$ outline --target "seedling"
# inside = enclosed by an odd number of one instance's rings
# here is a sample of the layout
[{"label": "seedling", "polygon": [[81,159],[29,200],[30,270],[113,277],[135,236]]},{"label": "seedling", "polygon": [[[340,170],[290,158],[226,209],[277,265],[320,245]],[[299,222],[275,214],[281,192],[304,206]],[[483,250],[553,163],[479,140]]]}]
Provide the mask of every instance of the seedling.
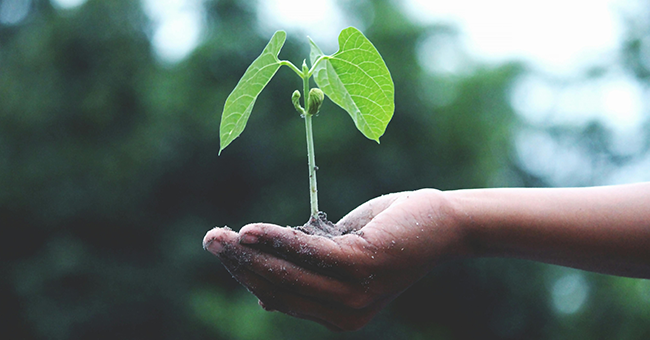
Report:
[{"label": "seedling", "polygon": [[[318,46],[310,39],[310,69],[304,59],[300,69],[289,61],[278,59],[278,55],[286,39],[286,32],[276,31],[260,56],[250,65],[226,101],[222,115],[220,129],[220,153],[243,132],[258,96],[281,66],[287,66],[301,78],[303,83],[303,92],[295,90],[291,98],[296,109],[305,122],[309,173],[311,214],[310,221],[321,219],[324,214],[319,212],[317,190],[316,169],[312,124],[312,118],[318,113],[325,95],[348,113],[361,133],[368,138],[378,143],[392,117],[394,110],[394,84],[384,61],[372,43],[356,28],[350,27],[342,30],[338,38],[339,50],[331,55],[324,55]],[[313,76],[318,88],[310,88],[310,78]],[[303,107],[299,104],[303,96]]]}]

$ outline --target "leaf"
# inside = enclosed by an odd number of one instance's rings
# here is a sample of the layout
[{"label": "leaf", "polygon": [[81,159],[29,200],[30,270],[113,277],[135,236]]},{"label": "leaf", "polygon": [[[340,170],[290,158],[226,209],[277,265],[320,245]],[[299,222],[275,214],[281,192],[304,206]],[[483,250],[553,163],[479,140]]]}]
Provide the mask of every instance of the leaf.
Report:
[{"label": "leaf", "polygon": [[[352,26],[343,30],[339,36],[339,49],[336,53],[321,60],[314,70],[314,78],[317,84],[332,101],[349,113],[359,131],[368,138],[379,143],[379,139],[384,133],[394,113],[394,85],[389,71],[383,59],[372,43],[357,29]],[[314,42],[310,40],[311,48],[310,59],[313,66],[320,57],[325,56]]]},{"label": "leaf", "polygon": [[275,74],[281,65],[277,56],[284,44],[287,34],[283,31],[276,31],[259,57],[254,60],[252,64],[248,67],[241,79],[226,100],[221,118],[220,131],[220,147],[219,154],[235,139],[242,133],[247,123],[256,100],[261,92]]}]

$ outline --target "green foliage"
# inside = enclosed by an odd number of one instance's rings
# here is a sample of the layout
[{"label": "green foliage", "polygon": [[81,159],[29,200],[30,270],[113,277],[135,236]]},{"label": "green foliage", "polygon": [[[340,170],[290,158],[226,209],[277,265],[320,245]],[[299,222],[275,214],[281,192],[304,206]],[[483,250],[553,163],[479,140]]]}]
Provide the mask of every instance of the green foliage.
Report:
[{"label": "green foliage", "polygon": [[371,140],[379,141],[392,117],[394,110],[394,85],[388,69],[380,54],[372,44],[360,31],[353,27],[349,27],[341,32],[339,36],[339,51],[330,56],[326,57],[317,45],[310,38],[311,50],[310,57],[316,82],[326,95],[336,104],[348,112],[358,130]]},{"label": "green foliage", "polygon": [[[340,51],[330,56],[325,56],[310,38],[311,50],[310,57],[312,65],[312,71],[303,67],[302,71],[287,61],[281,62],[277,57],[285,41],[286,33],[280,30],[275,33],[262,53],[249,67],[227,99],[222,114],[220,130],[221,144],[219,153],[244,131],[257,97],[275,74],[280,66],[284,64],[292,68],[298,75],[307,80],[313,75],[317,84],[331,100],[349,113],[359,131],[372,140],[379,141],[392,117],[394,110],[394,85],[386,64],[377,50],[367,38],[356,28],[350,27],[341,32],[339,36]],[[301,94],[293,92],[292,101],[296,109],[300,111],[297,100]],[[321,98],[318,107],[306,113],[313,115],[320,108]]]},{"label": "green foliage", "polygon": [[[323,102],[325,93],[337,104],[349,113],[359,131],[371,140],[379,141],[392,117],[394,109],[394,85],[384,61],[372,43],[356,28],[350,27],[342,31],[339,36],[340,50],[332,56],[324,56],[314,42],[310,40],[312,69],[308,69],[305,59],[300,70],[289,61],[280,61],[277,57],[287,35],[282,31],[276,32],[261,55],[253,62],[226,101],[222,115],[220,130],[221,144],[219,153],[243,132],[257,98],[281,65],[286,65],[302,78],[305,108],[301,107],[299,102],[300,92],[295,90],[291,98],[294,107],[305,120],[310,190],[311,217],[315,218],[319,212],[318,205],[315,155],[313,137],[312,117],[318,113]],[[323,90],[316,88],[309,90],[309,82],[313,74]]]},{"label": "green foliage", "polygon": [[262,53],[248,68],[232,92],[228,97],[225,104],[221,119],[220,136],[221,144],[219,154],[224,149],[236,138],[243,132],[257,98],[264,88],[273,77],[281,65],[277,57],[286,39],[286,33],[283,31],[277,31],[273,36]]},{"label": "green foliage", "polygon": [[[58,10],[47,0],[31,0],[27,17],[15,24],[0,23],[0,253],[0,300],[7,313],[0,321],[4,333],[18,339],[205,339],[256,338],[265,330],[264,339],[548,339],[571,338],[649,339],[650,288],[648,281],[584,274],[590,292],[583,307],[574,314],[557,314],[552,306],[551,289],[565,271],[524,261],[486,259],[444,264],[399,297],[364,330],[347,334],[333,333],[312,322],[260,310],[255,301],[200,244],[202,236],[215,225],[239,226],[254,220],[293,225],[303,222],[309,203],[300,199],[307,184],[296,180],[302,174],[304,161],[303,126],[287,96],[296,79],[291,72],[277,72],[273,79],[279,86],[266,86],[246,128],[254,138],[242,138],[229,147],[236,149],[217,158],[219,122],[214,109],[223,104],[237,81],[268,42],[257,30],[255,1],[206,0],[207,40],[188,58],[175,65],[158,65],[149,40],[151,25],[135,0],[89,0],[73,10]],[[448,26],[423,26],[404,18],[396,0],[338,1],[362,28],[390,66],[395,87],[396,111],[380,147],[365,140],[345,114],[333,114],[338,106],[325,99],[313,133],[318,145],[323,203],[334,220],[362,202],[383,193],[427,187],[446,189],[534,183],[535,177],[519,167],[511,147],[517,119],[509,105],[513,81],[526,70],[516,65],[475,65],[462,74],[442,75],[425,72],[418,60],[418,45],[429,36],[448,32]],[[286,59],[300,60],[308,50],[294,43],[290,35],[281,50]],[[0,1],[4,16],[20,1]],[[634,60],[648,60],[644,49],[635,50]],[[634,37],[647,42],[648,31],[635,31]],[[594,160],[602,161],[602,153],[593,153]]]}]

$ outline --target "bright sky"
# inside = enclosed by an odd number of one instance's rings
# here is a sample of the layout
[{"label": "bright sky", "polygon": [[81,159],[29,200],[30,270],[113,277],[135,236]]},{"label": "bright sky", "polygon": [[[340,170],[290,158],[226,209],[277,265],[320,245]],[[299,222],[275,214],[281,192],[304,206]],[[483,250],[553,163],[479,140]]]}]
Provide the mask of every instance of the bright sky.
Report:
[{"label": "bright sky", "polygon": [[[617,50],[625,33],[622,23],[623,13],[633,13],[640,0],[550,0],[542,1],[500,0],[463,0],[445,1],[423,0],[402,0],[405,13],[421,23],[445,23],[457,27],[461,33],[460,46],[454,41],[424,39],[420,47],[421,61],[430,72],[461,74],[471,67],[468,61],[496,64],[512,60],[521,60],[532,66],[532,72],[518,81],[511,94],[513,106],[522,117],[532,123],[547,122],[574,125],[580,125],[595,117],[609,125],[621,138],[620,144],[628,148],[635,147],[627,138],[640,129],[644,114],[650,110],[649,93],[621,70],[610,71],[604,77],[586,82],[571,82],[589,67],[600,64],[607,65],[619,58]],[[348,26],[355,26],[363,30],[359,23],[338,8],[335,0],[259,0],[260,31],[270,37],[275,30],[281,29],[311,36],[327,54],[336,52],[338,31]],[[201,0],[142,0],[145,11],[154,23],[153,45],[162,63],[172,64],[183,59],[200,43],[204,23]],[[65,10],[83,4],[85,0],[53,0],[56,6]]]},{"label": "bright sky", "polygon": [[[487,61],[501,62],[508,59],[519,58],[532,62],[545,71],[566,73],[585,63],[604,56],[616,48],[623,33],[619,13],[629,1],[621,0],[547,0],[543,2],[534,2],[515,0],[461,0],[449,1],[410,0],[402,2],[405,12],[418,21],[425,23],[449,23],[461,29],[465,46],[474,57]],[[355,23],[335,6],[331,0],[302,1],[298,0],[269,0],[260,2],[262,26],[270,31],[280,28],[287,29],[300,29],[313,38],[322,38],[327,41],[334,40],[340,29]]]},{"label": "bright sky", "polygon": [[203,21],[202,4],[202,0],[142,0],[144,10],[154,23],[155,29],[153,37],[153,44],[160,59],[164,62],[174,63],[182,59],[190,53],[200,42],[201,35],[204,23]]},{"label": "bright sky", "polygon": [[[449,1],[409,0],[402,2],[405,12],[417,21],[424,23],[446,23],[458,27],[461,33],[461,46],[450,46],[446,41],[424,41],[421,48],[422,60],[427,59],[431,72],[461,73],[468,67],[463,60],[477,60],[494,64],[512,60],[522,60],[530,64],[538,74],[569,78],[600,62],[606,64],[618,57],[617,50],[623,36],[622,13],[631,8],[639,0],[547,0],[542,3],[516,0],[461,0]],[[578,123],[592,116],[600,117],[618,130],[627,130],[638,125],[646,108],[644,91],[622,72],[616,72],[598,81],[560,87],[541,77],[529,76],[520,80],[513,92],[513,105],[525,118],[535,121],[546,119],[560,123]],[[361,24],[340,10],[333,0],[260,0],[260,29],[269,36],[277,29],[300,32],[313,38],[328,53],[335,52],[337,32],[348,26]],[[181,60],[193,50],[200,41],[203,27],[202,0],[142,0],[145,11],[154,23],[153,43],[159,59],[165,63],[174,63]],[[82,4],[86,0],[54,0],[54,4],[63,9],[73,8]]]},{"label": "bright sky", "polygon": [[[641,121],[650,109],[649,92],[622,70],[611,70],[603,77],[588,81],[572,81],[593,66],[608,65],[620,58],[618,52],[624,35],[623,14],[635,13],[634,7],[639,0],[550,0],[542,1],[500,0],[456,0],[452,1],[408,0],[402,2],[405,12],[417,21],[424,23],[446,23],[457,27],[461,34],[461,45],[440,38],[424,39],[420,47],[420,62],[432,72],[463,74],[468,67],[468,59],[497,64],[512,60],[521,60],[532,66],[533,71],[517,81],[511,93],[512,106],[524,119],[534,124],[554,124],[583,125],[592,119],[598,119],[613,129],[615,147],[631,153],[643,146],[640,137]],[[336,35],[344,27],[359,24],[339,11],[331,0],[269,0],[261,2],[261,28],[269,37],[276,29],[297,30],[313,38],[327,53],[336,52]],[[562,165],[552,153],[547,157],[539,157],[539,144],[533,142],[530,135],[522,134],[517,146],[521,151],[529,145],[526,151],[544,163],[536,168],[534,162],[527,162],[532,171],[543,171],[548,164]],[[610,183],[650,180],[645,161],[637,166],[626,167],[603,181]],[[577,157],[570,149],[562,159],[569,160]],[[574,164],[577,169],[584,168],[584,161]],[[567,173],[565,169],[557,174]]]},{"label": "bright sky", "polygon": [[[448,23],[459,27],[463,37],[464,48],[476,59],[491,62],[500,62],[512,59],[523,59],[533,64],[542,71],[563,74],[569,73],[591,62],[610,57],[618,45],[623,34],[619,12],[636,0],[547,0],[543,2],[531,2],[515,0],[460,0],[450,1],[408,0],[402,2],[405,12],[418,21],[425,23]],[[358,23],[340,11],[333,0],[260,0],[260,18],[262,30],[272,32],[277,29],[298,30],[319,41],[320,46],[336,48],[336,36],[341,29]],[[203,25],[202,0],[142,0],[146,12],[155,24],[154,45],[161,59],[168,62],[175,62],[186,56],[200,41]],[[71,8],[82,4],[86,0],[52,0],[60,8]]]},{"label": "bright sky", "polygon": [[409,0],[406,7],[411,15],[422,22],[445,22],[457,25],[465,35],[465,44],[473,55],[485,60],[500,62],[507,59],[519,58],[530,61],[545,71],[568,73],[575,68],[608,54],[618,46],[619,40],[623,32],[618,14],[621,1],[609,0],[550,0],[542,1],[494,0],[484,1],[472,0],[438,1],[418,0]]},{"label": "bright sky", "polygon": [[73,8],[85,3],[86,0],[56,0],[52,2],[54,3],[54,5],[58,6],[65,9],[69,8]]},{"label": "bright sky", "polygon": [[[403,2],[405,12],[417,21],[424,23],[447,23],[460,28],[462,47],[447,46],[445,41],[423,41],[421,59],[436,60],[430,68],[432,72],[463,73],[463,57],[495,64],[511,60],[522,60],[530,64],[539,76],[533,75],[520,79],[513,93],[513,104],[522,116],[536,122],[547,120],[558,123],[579,124],[594,116],[602,119],[615,129],[623,131],[637,127],[646,109],[642,88],[622,72],[614,72],[599,80],[587,83],[559,87],[548,78],[572,78],[594,65],[607,64],[618,58],[617,51],[624,33],[622,14],[630,9],[636,0],[549,0],[542,2],[511,0],[461,0],[449,1],[409,0]],[[300,0],[261,0],[261,29],[270,36],[277,29],[296,30],[310,36],[328,53],[336,51],[336,37],[341,28],[358,24],[339,10],[331,0],[304,1]],[[437,56],[428,51],[437,51]]]}]

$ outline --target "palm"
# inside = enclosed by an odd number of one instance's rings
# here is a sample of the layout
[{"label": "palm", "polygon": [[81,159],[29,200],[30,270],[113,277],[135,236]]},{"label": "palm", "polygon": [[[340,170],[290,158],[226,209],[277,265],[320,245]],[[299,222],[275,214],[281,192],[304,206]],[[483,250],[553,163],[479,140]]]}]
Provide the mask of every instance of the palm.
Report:
[{"label": "palm", "polygon": [[455,251],[460,236],[446,217],[446,205],[439,192],[431,189],[383,196],[367,202],[345,216],[337,225],[356,232],[331,238],[308,235],[291,228],[285,228],[268,224],[254,224],[243,227],[239,234],[221,229],[211,231],[206,237],[208,248],[212,250],[215,241],[224,248],[216,251],[224,264],[237,279],[259,297],[262,304],[268,309],[276,309],[295,316],[314,320],[334,329],[354,329],[364,325],[391,300],[424,275],[443,257]]}]

